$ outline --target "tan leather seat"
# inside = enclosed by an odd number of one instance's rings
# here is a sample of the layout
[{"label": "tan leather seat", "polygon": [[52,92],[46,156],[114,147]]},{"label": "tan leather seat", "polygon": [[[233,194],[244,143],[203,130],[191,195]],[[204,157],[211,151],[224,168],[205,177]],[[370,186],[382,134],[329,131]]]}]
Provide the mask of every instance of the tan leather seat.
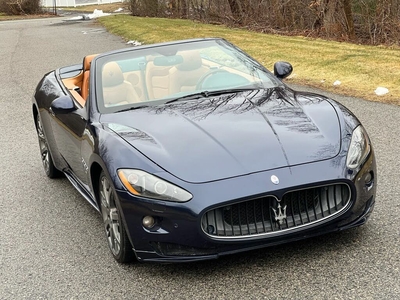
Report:
[{"label": "tan leather seat", "polygon": [[129,75],[125,75],[124,73],[125,80],[131,84],[139,97],[140,101],[144,101],[145,100],[145,96],[143,91],[142,90],[143,86],[143,82],[139,75],[135,73],[130,73]]},{"label": "tan leather seat", "polygon": [[130,83],[124,80],[124,77],[120,67],[116,62],[110,62],[103,65],[102,76],[103,98],[105,107],[120,105],[139,102],[140,99],[135,90]]},{"label": "tan leather seat", "polygon": [[199,80],[203,75],[209,71],[209,68],[202,65],[202,60],[200,55],[198,51],[186,51],[177,53],[183,57],[183,62],[180,64],[171,68],[170,72],[169,85],[169,90],[170,94],[182,92],[194,91]]},{"label": "tan leather seat", "polygon": [[91,63],[94,57],[95,57],[99,54],[92,54],[94,55],[89,55],[83,58],[83,77],[81,91],[81,95],[84,100],[86,100],[89,94],[89,85],[90,71]]},{"label": "tan leather seat", "polygon": [[148,92],[149,100],[162,98],[169,95],[169,71],[171,68],[171,66],[158,66],[154,65],[153,61],[148,61],[146,68],[146,83]]}]

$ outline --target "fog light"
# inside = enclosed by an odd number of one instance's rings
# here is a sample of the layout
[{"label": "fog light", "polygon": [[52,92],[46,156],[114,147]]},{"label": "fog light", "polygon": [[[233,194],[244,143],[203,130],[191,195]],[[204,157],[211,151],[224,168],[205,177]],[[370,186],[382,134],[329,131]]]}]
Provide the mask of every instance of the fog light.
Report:
[{"label": "fog light", "polygon": [[373,179],[373,175],[372,172],[370,172],[366,174],[364,178],[365,183],[366,185],[370,185],[371,184]]},{"label": "fog light", "polygon": [[151,229],[155,224],[155,219],[151,216],[146,216],[144,217],[142,222],[144,227],[148,229]]}]

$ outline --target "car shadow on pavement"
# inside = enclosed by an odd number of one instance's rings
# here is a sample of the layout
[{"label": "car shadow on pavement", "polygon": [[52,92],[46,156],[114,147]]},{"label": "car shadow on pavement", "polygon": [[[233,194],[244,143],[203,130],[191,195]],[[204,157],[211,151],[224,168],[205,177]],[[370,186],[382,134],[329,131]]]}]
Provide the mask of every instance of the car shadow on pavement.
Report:
[{"label": "car shadow on pavement", "polygon": [[[136,272],[153,273],[158,276],[172,276],[186,278],[186,276],[203,277],[208,277],[211,275],[218,275],[223,269],[223,273],[235,274],[239,276],[243,270],[255,267],[276,271],[281,270],[283,276],[286,269],[287,270],[294,267],[300,268],[304,267],[317,266],[325,263],[334,257],[339,261],[350,256],[356,257],[364,246],[367,247],[374,238],[372,228],[373,224],[368,224],[361,227],[347,230],[343,232],[331,233],[321,236],[295,242],[288,243],[276,246],[268,247],[241,253],[223,256],[216,260],[212,260],[188,263],[167,264],[145,263],[133,263],[126,266],[127,270],[132,269]],[[337,263],[330,261],[330,263]]]}]

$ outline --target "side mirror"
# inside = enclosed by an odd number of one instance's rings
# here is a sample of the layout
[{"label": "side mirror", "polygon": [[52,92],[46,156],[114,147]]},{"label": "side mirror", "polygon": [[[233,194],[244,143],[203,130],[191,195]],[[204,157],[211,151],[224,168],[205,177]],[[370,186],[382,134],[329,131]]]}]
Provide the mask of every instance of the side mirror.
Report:
[{"label": "side mirror", "polygon": [[283,79],[287,77],[292,73],[293,69],[292,65],[290,63],[282,61],[281,61],[274,63],[274,75],[280,79]]},{"label": "side mirror", "polygon": [[76,110],[75,104],[74,103],[70,96],[62,96],[52,101],[50,108],[53,113],[56,114],[66,114]]}]

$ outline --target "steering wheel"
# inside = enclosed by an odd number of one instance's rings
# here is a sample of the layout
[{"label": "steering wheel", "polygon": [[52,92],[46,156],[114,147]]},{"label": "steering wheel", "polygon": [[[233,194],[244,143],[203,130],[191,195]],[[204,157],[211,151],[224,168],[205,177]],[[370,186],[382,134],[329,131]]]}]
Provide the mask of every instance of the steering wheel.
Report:
[{"label": "steering wheel", "polygon": [[222,69],[213,69],[201,76],[196,85],[196,90],[199,90],[203,88],[203,86],[204,82],[212,76],[216,74],[221,73],[229,74],[231,73],[227,71]]}]

